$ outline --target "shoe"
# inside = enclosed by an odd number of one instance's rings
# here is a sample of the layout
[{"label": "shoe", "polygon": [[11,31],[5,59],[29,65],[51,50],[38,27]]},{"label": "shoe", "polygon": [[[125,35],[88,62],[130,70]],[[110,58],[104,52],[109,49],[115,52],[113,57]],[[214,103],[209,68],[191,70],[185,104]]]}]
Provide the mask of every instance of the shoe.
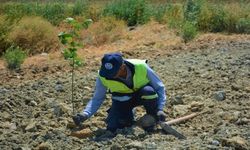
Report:
[{"label": "shoe", "polygon": [[154,126],[145,127],[143,128],[145,131],[150,133],[158,131],[157,130],[156,125],[152,125]]}]

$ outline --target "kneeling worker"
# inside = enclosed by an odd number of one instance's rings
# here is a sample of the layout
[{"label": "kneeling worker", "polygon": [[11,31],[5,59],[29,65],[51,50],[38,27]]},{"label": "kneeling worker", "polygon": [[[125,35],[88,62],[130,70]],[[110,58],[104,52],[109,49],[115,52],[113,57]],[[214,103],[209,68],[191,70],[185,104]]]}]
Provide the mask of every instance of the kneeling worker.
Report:
[{"label": "kneeling worker", "polygon": [[[158,121],[165,121],[165,114],[163,111],[166,101],[165,89],[163,83],[151,68],[147,65],[145,60],[133,59],[124,59],[120,53],[109,53],[104,55],[102,59],[102,64],[99,72],[99,76],[97,77],[95,90],[93,98],[89,101],[85,109],[80,113],[79,113],[72,117],[76,125],[80,125],[84,121],[91,117],[99,108],[103,102],[106,97],[106,93],[110,92],[112,95],[112,105],[108,112],[108,116],[106,120],[107,126],[107,130],[114,132],[118,129],[131,126],[134,120],[133,108],[140,105],[144,106],[146,113],[154,117]],[[151,126],[144,130],[150,131],[153,127]]]}]

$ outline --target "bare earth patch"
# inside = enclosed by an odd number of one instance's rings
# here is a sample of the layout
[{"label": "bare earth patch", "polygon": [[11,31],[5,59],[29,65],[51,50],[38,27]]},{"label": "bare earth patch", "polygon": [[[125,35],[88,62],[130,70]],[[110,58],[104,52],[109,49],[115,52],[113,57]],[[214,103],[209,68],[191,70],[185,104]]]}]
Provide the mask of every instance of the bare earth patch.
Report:
[{"label": "bare earth patch", "polygon": [[[76,83],[75,93],[77,110],[81,111],[93,94],[94,85],[100,63],[100,58],[105,52],[120,51],[128,58],[141,58],[149,60],[149,64],[158,74],[166,86],[168,102],[164,110],[167,114],[169,120],[193,113],[200,113],[202,114],[188,121],[172,126],[187,137],[187,140],[179,140],[172,136],[159,131],[151,134],[145,132],[137,126],[120,130],[115,137],[108,140],[100,140],[104,135],[110,137],[110,133],[105,132],[105,119],[107,115],[106,111],[112,103],[109,96],[95,116],[85,122],[78,133],[72,125],[72,114],[70,90],[71,84],[69,64],[62,59],[59,52],[34,56],[27,59],[24,64],[22,70],[11,72],[3,68],[3,61],[0,61],[1,66],[0,75],[0,150],[11,149],[160,149],[239,149],[248,150],[250,145],[250,79],[250,35],[242,35],[205,34],[185,45],[182,40],[164,26],[152,22],[149,26],[140,26],[128,32],[127,38],[108,45],[103,45],[99,47],[87,47],[78,53],[85,58],[85,66],[77,70],[75,79]],[[137,108],[137,120],[146,112],[141,108]],[[78,138],[74,137],[72,133],[77,133]]]}]

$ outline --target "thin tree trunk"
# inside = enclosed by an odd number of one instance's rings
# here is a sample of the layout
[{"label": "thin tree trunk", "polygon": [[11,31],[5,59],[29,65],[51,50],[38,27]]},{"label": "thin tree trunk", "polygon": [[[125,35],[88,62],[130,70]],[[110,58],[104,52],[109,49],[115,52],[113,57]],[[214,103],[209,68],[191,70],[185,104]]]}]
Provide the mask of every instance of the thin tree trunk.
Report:
[{"label": "thin tree trunk", "polygon": [[74,107],[75,109],[74,104],[74,58],[73,56],[72,69],[72,83],[71,87],[72,93],[72,97],[71,102],[72,102],[73,116],[75,114],[75,110]]}]

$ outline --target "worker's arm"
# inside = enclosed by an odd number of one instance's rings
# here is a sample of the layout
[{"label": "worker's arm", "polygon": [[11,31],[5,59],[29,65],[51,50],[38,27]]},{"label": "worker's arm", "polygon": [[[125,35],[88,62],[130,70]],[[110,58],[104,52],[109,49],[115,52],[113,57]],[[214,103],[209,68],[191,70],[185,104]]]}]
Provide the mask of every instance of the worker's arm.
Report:
[{"label": "worker's arm", "polygon": [[90,101],[89,101],[87,105],[83,111],[83,113],[87,115],[89,117],[91,117],[100,107],[106,97],[107,88],[104,86],[99,78],[100,77],[97,77],[96,82],[94,95]]},{"label": "worker's arm", "polygon": [[164,106],[165,106],[166,100],[165,88],[163,83],[153,70],[147,65],[147,76],[150,81],[150,85],[154,88],[158,96],[158,100],[157,105],[158,103],[158,108],[159,110],[163,110]]}]

